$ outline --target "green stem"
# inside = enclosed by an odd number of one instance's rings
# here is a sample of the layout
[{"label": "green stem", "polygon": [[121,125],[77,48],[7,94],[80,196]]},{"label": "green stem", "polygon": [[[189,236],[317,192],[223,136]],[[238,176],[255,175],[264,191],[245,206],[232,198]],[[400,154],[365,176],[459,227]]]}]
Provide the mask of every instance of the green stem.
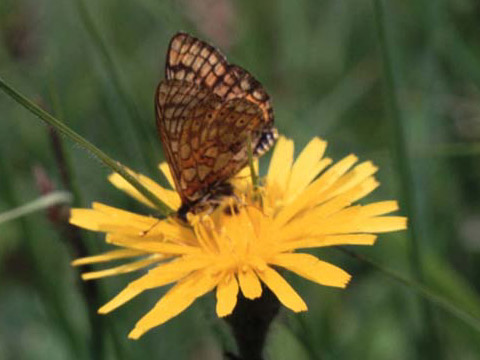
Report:
[{"label": "green stem", "polygon": [[[58,164],[59,162],[59,156],[63,157],[62,163],[60,171],[62,182],[66,189],[73,194],[73,206],[80,207],[85,205],[81,195],[81,193],[73,168],[74,170],[73,162],[70,154],[67,150],[64,143],[60,137],[58,137],[58,147],[55,151],[55,143],[54,146],[54,154]],[[52,108],[52,112],[62,123],[64,120],[64,116],[57,88],[52,76],[49,83],[49,91]],[[51,128],[52,133],[56,131]]]},{"label": "green stem", "polygon": [[248,147],[247,145],[248,159],[248,164],[250,169],[251,177],[253,188],[255,191],[258,187],[258,176],[256,173],[254,165],[252,147],[252,141],[250,133],[247,139],[247,141]]},{"label": "green stem", "polygon": [[477,331],[480,332],[480,316],[472,314],[460,308],[447,299],[431,290],[427,287],[418,282],[407,278],[395,272],[372,260],[345,248],[341,247],[340,250],[348,255],[369,265],[379,271],[386,276],[393,279],[411,289],[433,304],[441,308]]},{"label": "green stem", "polygon": [[31,213],[51,207],[60,204],[70,203],[72,200],[72,196],[69,192],[63,191],[55,191],[34,200],[24,205],[17,207],[5,212],[0,213],[0,224],[22,217]]},{"label": "green stem", "polygon": [[113,171],[119,174],[146,198],[165,216],[173,213],[173,210],[157,197],[148,189],[141,184],[135,177],[128,172],[122,164],[114,160],[94,145],[89,142],[84,138],[75,132],[66,125],[33,103],[8,84],[0,77],[0,87],[4,92],[21,105],[45,122],[92,154],[104,164]]},{"label": "green stem", "polygon": [[[410,221],[408,229],[410,244],[410,256],[412,268],[417,279],[421,281],[425,280],[421,262],[420,249],[419,243],[417,238],[416,219],[416,210],[414,204],[413,178],[407,150],[401,113],[397,93],[397,86],[394,74],[394,65],[392,56],[391,45],[388,39],[384,5],[382,0],[373,0],[379,43],[383,61],[383,69],[385,81],[386,98],[391,119],[392,142],[392,153],[400,180],[401,198]],[[439,358],[441,353],[440,348],[441,344],[433,318],[432,310],[428,303],[422,302],[421,304],[423,317],[428,330],[421,332],[420,336],[421,344],[419,344],[421,349],[427,349],[431,356],[435,358]],[[428,342],[431,346],[426,346]]]}]

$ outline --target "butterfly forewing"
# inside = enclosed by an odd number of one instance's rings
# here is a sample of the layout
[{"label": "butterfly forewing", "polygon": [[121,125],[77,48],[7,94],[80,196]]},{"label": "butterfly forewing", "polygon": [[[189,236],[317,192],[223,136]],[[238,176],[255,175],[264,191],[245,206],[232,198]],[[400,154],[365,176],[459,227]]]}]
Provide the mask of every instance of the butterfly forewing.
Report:
[{"label": "butterfly forewing", "polygon": [[269,96],[258,81],[247,71],[239,66],[227,63],[225,56],[219,50],[204,42],[185,33],[179,33],[172,38],[167,55],[165,74],[167,80],[183,80],[205,86],[224,99],[230,99],[238,97],[244,97],[258,105],[263,110],[264,118],[264,123],[266,127],[272,127],[274,119]]},{"label": "butterfly forewing", "polygon": [[216,49],[210,45],[187,34],[179,33],[172,38],[167,55],[166,70],[166,80],[158,85],[156,102],[157,126],[177,189],[182,199],[183,207],[193,205],[206,199],[245,166],[248,161],[248,137],[251,137],[254,154],[261,155],[274,141],[273,114],[268,96],[260,84],[246,71],[235,65],[228,64],[224,56]]}]

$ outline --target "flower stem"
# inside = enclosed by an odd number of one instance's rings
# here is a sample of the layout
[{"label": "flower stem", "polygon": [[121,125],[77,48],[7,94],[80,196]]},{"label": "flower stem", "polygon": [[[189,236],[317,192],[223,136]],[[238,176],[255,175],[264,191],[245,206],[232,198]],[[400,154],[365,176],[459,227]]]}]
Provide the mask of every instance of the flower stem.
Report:
[{"label": "flower stem", "polygon": [[239,355],[227,354],[230,359],[241,360],[263,360],[263,351],[269,328],[273,320],[279,312],[280,304],[275,295],[267,288],[263,287],[262,297],[252,300],[247,299],[240,293],[238,302],[233,313],[224,319],[231,326],[233,334],[237,344]]},{"label": "flower stem", "polygon": [[0,89],[17,102],[56,130],[70,139],[92,154],[105,165],[113,171],[120,175],[144,196],[151,202],[152,202],[161,213],[166,216],[174,212],[173,210],[157,197],[148,189],[141,184],[137,179],[128,172],[122,164],[114,160],[94,145],[89,142],[62,122],[43,110],[28,99],[8,84],[0,77]]}]

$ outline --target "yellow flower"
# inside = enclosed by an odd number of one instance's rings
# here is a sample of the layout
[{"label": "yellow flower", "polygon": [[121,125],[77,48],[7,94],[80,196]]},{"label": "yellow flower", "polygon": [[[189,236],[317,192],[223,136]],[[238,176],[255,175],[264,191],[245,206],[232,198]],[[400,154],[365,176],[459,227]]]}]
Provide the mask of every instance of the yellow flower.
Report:
[{"label": "yellow flower", "polygon": [[[119,248],[103,254],[79,259],[72,264],[79,265],[135,258],[133,262],[108,269],[83,274],[83,279],[87,280],[130,272],[148,267],[148,272],[133,282],[98,311],[103,314],[110,312],[146,290],[174,283],[170,289],[144,317],[139,320],[129,337],[136,339],[152,328],[162,324],[182,312],[199,297],[211,291],[216,290],[216,313],[221,317],[231,314],[235,307],[239,290],[248,299],[259,298],[262,293],[261,282],[270,289],[284,306],[296,312],[308,310],[303,300],[278,271],[280,267],[322,285],[344,288],[350,279],[350,275],[340,268],[296,250],[339,245],[372,245],[377,238],[373,233],[389,232],[406,228],[406,217],[384,215],[399,209],[396,201],[377,202],[367,205],[351,205],[371,192],[379,185],[372,175],[378,170],[371,162],[364,162],[354,166],[358,159],[351,154],[329,168],[331,160],[323,157],[327,143],[315,137],[294,161],[294,145],[292,140],[280,138],[275,148],[268,172],[257,190],[252,187],[249,169],[245,169],[232,181],[237,196],[226,201],[210,214],[188,215],[188,225],[173,217],[161,220],[149,216],[139,215],[95,202],[92,209],[72,209],[70,223],[87,229],[106,233],[106,241]],[[140,181],[168,205],[176,210],[180,205],[180,198],[175,191],[166,189],[142,175],[135,174]],[[153,206],[119,175],[113,174],[108,178],[115,186],[147,205]],[[160,168],[170,183],[174,184],[167,165],[161,163]]]}]

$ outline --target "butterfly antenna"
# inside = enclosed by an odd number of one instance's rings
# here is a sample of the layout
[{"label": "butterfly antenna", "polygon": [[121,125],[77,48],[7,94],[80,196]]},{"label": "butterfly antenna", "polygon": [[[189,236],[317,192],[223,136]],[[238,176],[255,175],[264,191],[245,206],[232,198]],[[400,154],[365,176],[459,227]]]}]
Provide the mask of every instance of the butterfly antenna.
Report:
[{"label": "butterfly antenna", "polygon": [[159,224],[161,220],[160,219],[156,219],[158,220],[151,226],[146,230],[140,232],[140,236],[143,237],[145,236]]}]

